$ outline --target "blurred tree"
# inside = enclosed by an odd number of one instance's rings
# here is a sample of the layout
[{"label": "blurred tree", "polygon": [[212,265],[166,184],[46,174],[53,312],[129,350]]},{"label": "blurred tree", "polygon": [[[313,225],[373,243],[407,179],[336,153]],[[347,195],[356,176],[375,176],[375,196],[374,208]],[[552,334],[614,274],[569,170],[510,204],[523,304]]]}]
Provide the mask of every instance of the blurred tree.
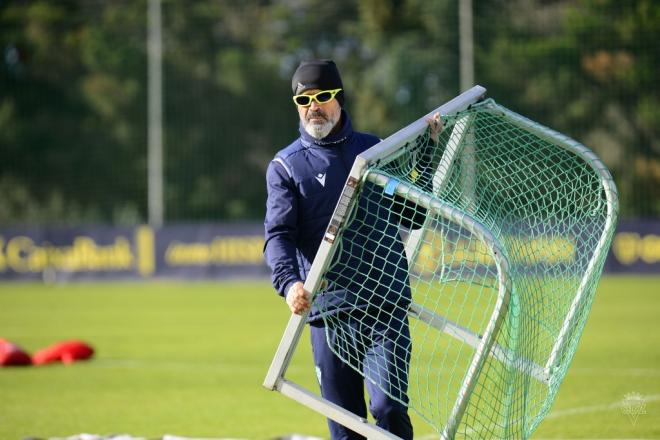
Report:
[{"label": "blurred tree", "polygon": [[295,123],[288,115],[280,111],[282,104],[289,103],[288,81],[278,76],[279,65],[271,58],[259,55],[259,40],[264,37],[259,31],[268,20],[263,7],[255,3],[223,1],[194,3],[166,2],[163,9],[165,37],[164,74],[165,118],[166,221],[177,221],[258,218],[263,216],[265,193],[263,178],[267,164],[272,157],[273,145],[284,146],[294,133]]},{"label": "blurred tree", "polygon": [[0,222],[79,221],[124,220],[134,223],[140,216],[140,207],[143,203],[144,153],[135,148],[144,144],[143,92],[139,84],[144,71],[144,30],[138,18],[140,9],[132,5],[112,3],[100,9],[83,2],[63,2],[33,1],[0,3],[0,43],[5,55],[0,71],[0,168],[6,196]]},{"label": "blurred tree", "polygon": [[623,216],[660,216],[660,131],[660,88],[656,85],[660,54],[657,47],[660,40],[660,3],[650,0],[640,0],[621,2],[614,0],[542,1],[517,0],[507,1],[478,2],[477,27],[480,36],[477,60],[477,78],[489,86],[489,94],[501,102],[532,118],[580,140],[597,153],[613,172],[619,188]]},{"label": "blurred tree", "polygon": [[[259,219],[264,215],[264,171],[273,154],[297,137],[297,116],[290,98],[290,77],[301,59],[334,58],[341,69],[346,89],[346,103],[357,129],[385,137],[458,93],[457,1],[391,0],[265,0],[253,3],[240,0],[201,0],[194,2],[163,1],[164,38],[165,214],[167,222]],[[97,222],[134,224],[146,220],[146,89],[146,1],[48,0],[0,0],[0,186],[0,224],[24,222]],[[613,0],[484,0],[475,3],[476,78],[498,102],[572,136],[594,149],[614,171],[626,216],[656,216],[660,214],[660,144],[657,76],[660,34],[660,4],[651,0],[620,2]]]}]

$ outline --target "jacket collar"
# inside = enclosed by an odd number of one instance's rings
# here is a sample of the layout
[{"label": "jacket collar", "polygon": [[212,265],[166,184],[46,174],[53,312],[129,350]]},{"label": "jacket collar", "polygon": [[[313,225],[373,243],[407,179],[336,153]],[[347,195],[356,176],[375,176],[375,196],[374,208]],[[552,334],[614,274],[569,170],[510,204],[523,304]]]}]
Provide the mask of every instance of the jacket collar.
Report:
[{"label": "jacket collar", "polygon": [[353,132],[352,124],[348,114],[343,108],[341,111],[340,122],[342,125],[341,129],[337,132],[329,135],[321,139],[316,139],[309,135],[305,130],[301,122],[299,125],[300,139],[304,147],[321,146],[332,146],[344,142]]}]

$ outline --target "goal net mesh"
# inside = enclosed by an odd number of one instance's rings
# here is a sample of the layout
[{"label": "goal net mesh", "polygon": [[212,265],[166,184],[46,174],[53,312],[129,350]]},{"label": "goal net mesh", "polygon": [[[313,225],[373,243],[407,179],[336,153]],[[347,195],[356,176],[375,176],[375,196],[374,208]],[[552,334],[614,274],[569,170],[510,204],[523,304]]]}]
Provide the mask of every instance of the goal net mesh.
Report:
[{"label": "goal net mesh", "polygon": [[[574,353],[588,315],[616,221],[616,193],[608,173],[594,171],[602,165],[592,153],[573,141],[487,100],[457,114],[443,115],[444,129],[434,144],[428,129],[367,169],[357,189],[357,198],[340,233],[336,250],[314,300],[324,318],[328,343],[335,354],[385,393],[409,407],[444,437],[469,438],[528,438],[550,408]],[[565,144],[575,145],[586,154],[578,154]]]}]

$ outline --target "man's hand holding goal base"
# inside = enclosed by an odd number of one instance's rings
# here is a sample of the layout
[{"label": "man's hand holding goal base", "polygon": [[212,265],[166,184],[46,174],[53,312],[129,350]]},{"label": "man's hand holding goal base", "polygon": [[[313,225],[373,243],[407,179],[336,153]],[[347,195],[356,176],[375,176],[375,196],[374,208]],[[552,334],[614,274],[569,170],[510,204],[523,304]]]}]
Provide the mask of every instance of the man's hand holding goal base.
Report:
[{"label": "man's hand holding goal base", "polygon": [[302,282],[298,281],[293,284],[289,289],[286,296],[286,301],[292,313],[300,315],[306,311],[311,307],[311,294],[304,290]]}]

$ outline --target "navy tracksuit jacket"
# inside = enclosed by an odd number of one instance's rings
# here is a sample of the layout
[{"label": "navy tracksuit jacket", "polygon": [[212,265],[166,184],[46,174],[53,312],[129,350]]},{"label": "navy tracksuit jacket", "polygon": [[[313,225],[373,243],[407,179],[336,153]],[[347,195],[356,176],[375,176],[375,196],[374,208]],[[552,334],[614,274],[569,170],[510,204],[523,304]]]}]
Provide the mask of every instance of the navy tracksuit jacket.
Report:
[{"label": "navy tracksuit jacket", "polygon": [[[364,338],[372,338],[375,342],[373,350],[359,354],[364,360],[365,369],[370,362],[382,363],[385,368],[372,368],[380,377],[371,377],[366,373],[372,411],[378,425],[404,438],[412,438],[412,430],[405,406],[385,395],[373,382],[382,384],[392,380],[403,381],[397,399],[407,403],[407,360],[410,356],[410,338],[405,314],[411,298],[404,246],[399,237],[399,221],[392,221],[393,211],[412,208],[391,196],[383,196],[383,189],[366,182],[356,214],[357,221],[344,232],[344,249],[339,255],[342,260],[338,270],[327,274],[328,287],[315,298],[308,320],[311,325],[313,350],[322,393],[326,398],[366,418],[362,377],[338,359],[327,347],[326,337],[331,340],[336,336],[331,329],[324,329],[322,318],[327,314],[365,312],[370,303],[390,309],[397,314],[399,325],[372,323],[368,330],[374,334],[364,334],[365,329],[354,328]],[[342,129],[319,141],[312,137],[300,126],[301,137],[276,154],[267,171],[268,200],[265,222],[265,258],[272,271],[272,284],[281,296],[285,296],[292,283],[305,280],[356,156],[380,141],[377,137],[353,131],[349,115],[342,110]],[[361,437],[330,421],[332,439],[356,439]],[[376,333],[381,336],[383,330],[392,334],[389,341],[376,341]],[[387,377],[387,370],[397,369],[396,378]],[[389,347],[383,356],[384,343],[394,343],[395,347]]]}]

